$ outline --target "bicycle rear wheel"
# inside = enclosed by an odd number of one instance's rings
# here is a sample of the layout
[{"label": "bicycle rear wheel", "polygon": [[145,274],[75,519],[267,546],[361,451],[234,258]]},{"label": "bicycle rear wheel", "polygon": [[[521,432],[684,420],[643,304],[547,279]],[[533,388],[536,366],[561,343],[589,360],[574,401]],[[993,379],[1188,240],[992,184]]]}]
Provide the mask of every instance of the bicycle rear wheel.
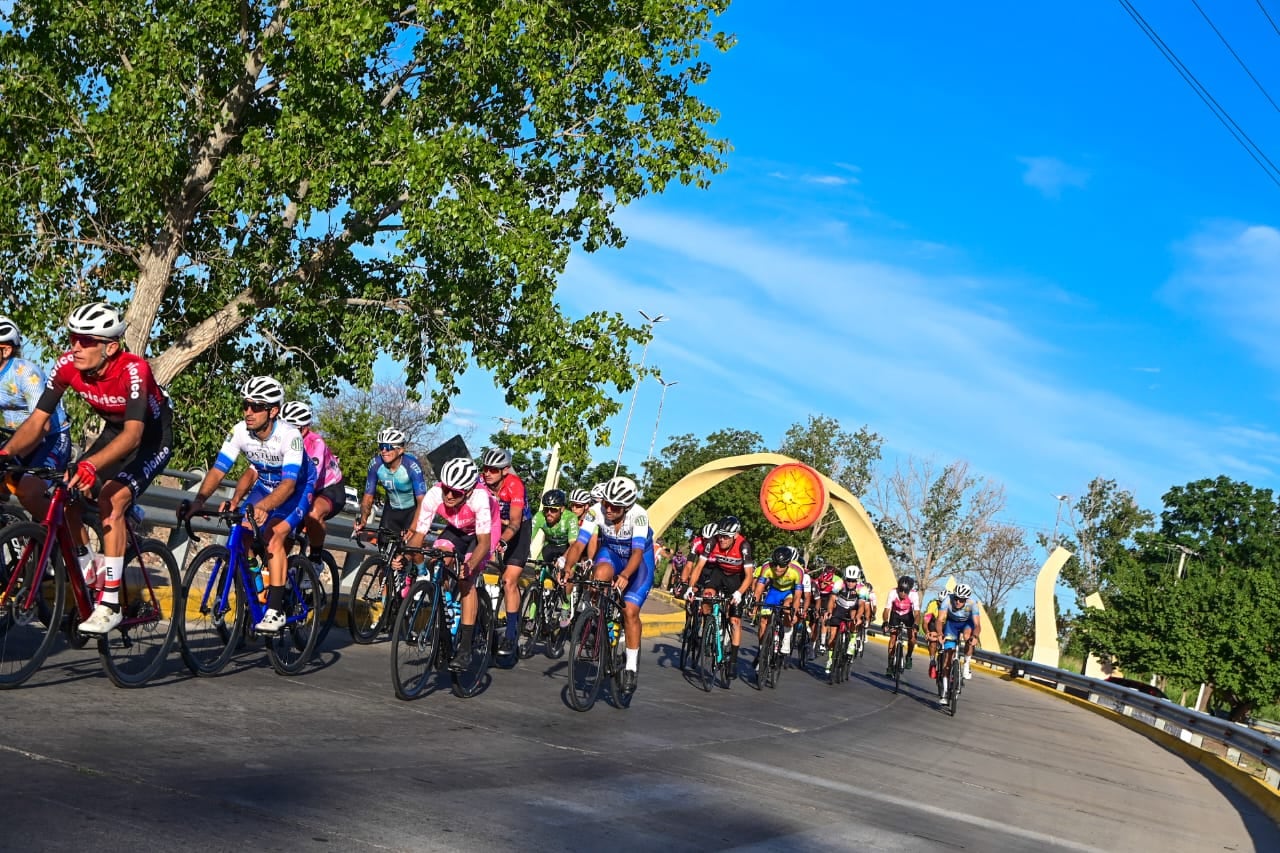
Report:
[{"label": "bicycle rear wheel", "polygon": [[297,674],[312,660],[323,617],[320,608],[321,597],[319,577],[308,559],[296,555],[289,559],[285,586],[281,606],[287,625],[274,635],[267,636],[267,651],[271,664],[278,674],[285,675]]},{"label": "bicycle rear wheel", "polygon": [[317,649],[322,645],[335,621],[340,602],[341,590],[341,572],[333,555],[328,550],[322,550],[320,561],[312,563],[320,583],[318,606],[323,617],[321,623],[316,643]]},{"label": "bicycle rear wheel", "polygon": [[364,561],[357,570],[353,580],[348,611],[348,626],[353,640],[359,644],[371,644],[381,629],[389,599],[389,593],[386,588],[391,576],[379,556],[371,556]]},{"label": "bicycle rear wheel", "polygon": [[517,640],[517,654],[520,659],[528,659],[535,653],[537,641],[545,632],[544,622],[548,616],[545,612],[543,591],[540,586],[531,584],[522,592]]},{"label": "bicycle rear wheel", "polygon": [[544,600],[544,606],[547,611],[544,615],[543,627],[547,634],[547,638],[544,653],[549,659],[558,659],[564,655],[570,630],[570,626],[563,626],[561,622],[562,614],[567,612],[568,603],[563,588],[557,587]]},{"label": "bicycle rear wheel", "polygon": [[422,579],[415,582],[397,614],[391,637],[391,670],[393,687],[398,698],[408,700],[418,698],[425,690],[434,672],[443,632],[438,622],[440,609],[437,605],[436,585],[431,579]]},{"label": "bicycle rear wheel", "polygon": [[601,611],[593,605],[587,605],[578,613],[571,631],[569,647],[569,674],[568,697],[571,706],[576,710],[583,712],[590,710],[598,697],[602,686],[605,669],[604,655],[608,652],[608,638]]},{"label": "bicycle rear wheel", "polygon": [[66,594],[66,571],[57,548],[52,549],[47,567],[42,570],[39,564],[41,552],[48,534],[43,525],[30,522],[19,522],[0,531],[0,688],[16,687],[26,681],[41,665],[49,653],[61,623]]},{"label": "bicycle rear wheel", "polygon": [[487,590],[480,584],[476,584],[476,593],[478,598],[475,628],[472,635],[472,656],[470,666],[462,672],[451,672],[452,688],[455,695],[461,698],[470,698],[478,694],[488,681],[488,673],[494,648],[495,622],[494,606]]},{"label": "bicycle rear wheel", "polygon": [[229,550],[224,545],[212,544],[202,549],[187,568],[181,586],[183,605],[177,622],[181,655],[188,668],[196,675],[207,676],[216,674],[223,669],[236,650],[246,622],[246,612],[240,584],[236,582]]},{"label": "bicycle rear wheel", "polygon": [[151,538],[138,541],[138,552],[129,554],[125,564],[121,589],[122,625],[100,639],[99,648],[101,660],[108,677],[119,687],[138,687],[151,679],[165,662],[177,632],[183,606],[182,587],[176,562],[170,550],[162,543]]},{"label": "bicycle rear wheel", "polygon": [[698,682],[705,692],[709,692],[715,679],[716,663],[716,634],[718,627],[713,619],[705,615],[702,620],[702,636],[693,653],[693,670]]}]

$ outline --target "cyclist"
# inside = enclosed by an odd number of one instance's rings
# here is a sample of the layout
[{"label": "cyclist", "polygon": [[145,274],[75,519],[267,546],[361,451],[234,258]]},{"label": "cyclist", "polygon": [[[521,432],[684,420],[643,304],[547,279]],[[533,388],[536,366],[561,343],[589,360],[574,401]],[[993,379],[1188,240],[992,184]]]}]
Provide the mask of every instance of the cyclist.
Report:
[{"label": "cyclist", "polygon": [[[43,372],[36,364],[21,357],[22,341],[18,326],[8,317],[0,316],[0,425],[14,431],[35,410],[46,383]],[[61,470],[66,468],[70,458],[70,425],[63,408],[59,402],[51,414],[43,439],[34,451],[15,463]],[[45,502],[42,495],[48,484],[35,478],[25,476],[16,485],[14,491],[23,507],[34,517],[42,517]]]},{"label": "cyclist", "polygon": [[810,573],[813,579],[813,594],[815,598],[815,609],[817,616],[813,628],[813,634],[817,639],[815,652],[821,654],[826,648],[826,632],[822,630],[824,620],[831,610],[831,598],[836,584],[840,582],[836,577],[834,569],[821,557],[815,557],[813,564],[813,569]]},{"label": "cyclist", "polygon": [[405,451],[407,438],[404,432],[394,427],[386,427],[377,434],[378,452],[372,459],[369,466],[357,521],[353,526],[353,535],[363,529],[371,511],[376,486],[381,485],[387,496],[380,523],[381,527],[393,533],[405,533],[420,512],[420,506],[427,489],[423,468],[415,456]]},{"label": "cyclist", "polygon": [[576,518],[578,523],[581,524],[583,518],[593,502],[590,493],[586,490],[578,488],[573,490],[570,494],[568,499],[569,507],[572,513]]},{"label": "cyclist", "polygon": [[[692,600],[699,590],[704,568],[710,567],[705,582],[701,584],[701,594],[705,596],[718,593],[731,597],[732,601],[729,611],[733,629],[730,653],[729,678],[736,678],[738,652],[741,642],[741,614],[739,604],[751,585],[755,567],[750,543],[741,533],[741,522],[734,516],[727,516],[718,523],[712,543],[704,546],[704,550],[691,571],[688,587],[685,593],[686,599]],[[703,606],[704,614],[711,612],[709,606]]]},{"label": "cyclist", "polygon": [[439,481],[426,491],[415,519],[406,536],[409,547],[420,547],[438,518],[443,524],[435,541],[438,548],[448,543],[457,554],[464,555],[458,570],[458,596],[461,602],[461,617],[456,646],[449,664],[449,669],[458,673],[470,667],[478,604],[474,581],[494,555],[496,538],[492,532],[499,516],[498,502],[495,496],[481,485],[479,469],[471,458],[458,457],[441,465]]},{"label": "cyclist", "polygon": [[[898,579],[897,587],[889,593],[882,616],[882,623],[889,634],[888,657],[886,676],[893,678],[893,661],[897,643],[903,640],[904,635],[908,645],[905,662],[905,669],[911,669],[915,643],[916,626],[919,622],[920,608],[919,596],[915,589],[915,578],[904,575]],[[895,627],[901,629],[896,633],[892,632]]]},{"label": "cyclist", "polygon": [[[266,593],[266,613],[253,630],[266,634],[278,633],[286,624],[283,604],[287,574],[287,539],[301,526],[311,502],[317,479],[317,471],[304,449],[303,437],[297,428],[279,418],[285,390],[279,381],[269,376],[255,376],[246,381],[241,388],[244,416],[231,430],[183,519],[199,511],[242,454],[256,471],[256,479],[245,500],[257,523],[266,546],[269,583]],[[237,497],[233,495],[230,508],[234,509]]]},{"label": "cyclist", "polygon": [[531,515],[526,499],[526,490],[522,481],[511,469],[511,455],[506,449],[492,447],[481,455],[481,478],[488,489],[497,496],[502,524],[496,544],[496,558],[503,563],[502,582],[505,598],[506,622],[504,635],[498,647],[499,655],[508,656],[515,654],[519,622],[519,580],[529,556]]},{"label": "cyclist", "polygon": [[937,656],[939,644],[939,628],[937,620],[942,604],[942,595],[937,595],[929,603],[925,609],[922,618],[922,627],[927,639],[930,662],[929,678],[937,678]]},{"label": "cyclist", "polygon": [[325,524],[342,510],[346,502],[345,482],[338,458],[334,456],[321,435],[311,428],[313,417],[311,406],[299,401],[286,402],[281,411],[281,419],[298,429],[302,435],[304,451],[310,459],[316,472],[316,480],[311,504],[304,519],[304,523],[310,546],[310,557],[313,562],[319,563],[327,532]]},{"label": "cyclist", "polygon": [[[980,619],[977,601],[972,597],[973,593],[970,585],[961,583],[945,598],[938,617],[939,632],[942,636],[944,642],[949,639],[963,641],[965,646],[964,655],[963,676],[965,680],[971,679],[971,661],[973,644],[980,634]],[[944,653],[941,672],[946,673],[951,662],[951,656],[955,654],[955,649]],[[944,693],[941,702],[945,705],[948,699]]]},{"label": "cyclist", "polygon": [[824,646],[829,650],[825,671],[830,674],[834,656],[833,642],[838,626],[843,622],[849,622],[852,630],[857,631],[858,615],[861,605],[860,590],[862,571],[858,565],[848,565],[841,571],[841,577],[834,581],[833,590],[827,605],[827,615]]},{"label": "cyclist", "polygon": [[[100,302],[81,306],[72,312],[66,324],[71,333],[71,348],[56,361],[36,407],[15,432],[3,450],[16,457],[24,457],[43,445],[63,394],[69,389],[75,390],[104,421],[102,433],[67,473],[68,488],[96,496],[103,529],[103,567],[106,584],[92,615],[78,626],[82,634],[104,634],[121,624],[119,597],[127,538],[124,517],[133,502],[162,470],[172,455],[172,416],[168,398],[155,380],[150,367],[142,357],[125,351],[121,340],[127,327],[118,310]],[[67,520],[82,552],[79,556],[82,569],[94,559],[80,517],[80,508],[74,503],[68,507]]]},{"label": "cyclist", "polygon": [[540,530],[544,535],[543,558],[563,567],[562,559],[570,544],[577,536],[579,528],[578,518],[572,513],[564,512],[567,499],[564,490],[552,489],[544,493],[541,499],[541,510],[533,517],[532,532],[535,537]]},{"label": "cyclist", "polygon": [[[781,651],[784,656],[789,654],[800,595],[795,595],[801,588],[805,574],[796,557],[796,549],[786,546],[778,546],[772,553],[768,562],[759,567],[755,574],[755,596],[763,608],[771,608],[782,617],[784,628]],[[771,615],[762,615],[758,635],[761,639],[768,634]],[[757,661],[761,658],[758,650]]]},{"label": "cyclist", "polygon": [[591,541],[596,540],[599,544],[594,566],[594,579],[611,580],[620,591],[624,590],[625,667],[621,677],[621,689],[628,695],[635,691],[642,630],[640,611],[652,586],[655,572],[654,535],[645,509],[637,503],[638,488],[631,478],[621,476],[610,479],[604,486],[599,516],[590,513],[565,556],[566,565],[571,566],[580,558]]},{"label": "cyclist", "polygon": [[681,573],[680,594],[689,588],[689,583],[697,563],[705,554],[706,550],[713,541],[718,527],[718,522],[708,522],[701,530],[699,534],[694,536],[690,544],[689,557]]}]

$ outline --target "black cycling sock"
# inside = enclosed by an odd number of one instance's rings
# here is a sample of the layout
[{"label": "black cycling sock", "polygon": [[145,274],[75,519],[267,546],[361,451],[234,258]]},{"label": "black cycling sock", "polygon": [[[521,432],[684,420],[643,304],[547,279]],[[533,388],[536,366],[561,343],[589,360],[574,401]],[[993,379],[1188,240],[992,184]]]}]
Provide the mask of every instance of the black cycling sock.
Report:
[{"label": "black cycling sock", "polygon": [[464,624],[459,626],[457,646],[458,649],[470,649],[474,638],[475,625],[466,625]]},{"label": "black cycling sock", "polygon": [[267,607],[268,610],[275,610],[279,612],[281,608],[285,590],[285,586],[275,586],[273,585],[268,588]]}]

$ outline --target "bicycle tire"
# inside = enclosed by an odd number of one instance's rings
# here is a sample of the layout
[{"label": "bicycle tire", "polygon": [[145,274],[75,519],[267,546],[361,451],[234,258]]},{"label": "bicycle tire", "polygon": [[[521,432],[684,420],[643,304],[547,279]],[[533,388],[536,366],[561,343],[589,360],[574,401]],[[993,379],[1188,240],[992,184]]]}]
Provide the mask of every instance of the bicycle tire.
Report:
[{"label": "bicycle tire", "polygon": [[529,659],[534,655],[538,640],[545,631],[544,622],[546,618],[543,591],[539,586],[531,585],[525,588],[521,597],[519,622],[516,653],[519,659]]},{"label": "bicycle tire", "polygon": [[570,634],[569,651],[569,674],[568,697],[571,707],[581,712],[589,711],[598,698],[602,685],[605,668],[604,653],[607,643],[607,633],[600,610],[595,605],[586,605],[576,617]]},{"label": "bicycle tire", "polygon": [[348,627],[353,641],[358,644],[370,644],[376,639],[389,608],[389,587],[392,575],[379,556],[369,556],[358,568],[353,579],[348,609]]},{"label": "bicycle tire", "polygon": [[544,620],[544,627],[548,635],[544,651],[545,656],[550,659],[559,659],[564,655],[568,639],[570,628],[560,624],[561,613],[566,610],[568,602],[564,591],[562,587],[557,586],[544,601],[544,608],[546,612]]},{"label": "bicycle tire", "polygon": [[808,627],[803,618],[798,618],[794,630],[792,639],[793,651],[797,658],[797,668],[803,669],[806,666],[807,660]]},{"label": "bicycle tire", "polygon": [[124,567],[121,585],[121,607],[126,619],[120,627],[100,639],[99,651],[104,670],[117,687],[130,688],[141,686],[154,677],[167,658],[177,632],[183,606],[182,586],[176,561],[168,547],[155,539],[141,539],[136,551],[131,550]]},{"label": "bicycle tire", "polygon": [[895,645],[892,669],[894,682],[893,691],[895,694],[899,692],[900,686],[900,681],[904,666],[903,657],[904,648],[906,640],[900,637]]},{"label": "bicycle tire", "polygon": [[625,638],[625,628],[621,612],[617,616],[619,630],[613,640],[609,644],[611,652],[610,659],[612,704],[619,709],[627,709],[630,705],[633,695],[625,692],[622,688],[622,674],[625,668],[626,655]]},{"label": "bicycle tire", "polygon": [[281,675],[293,675],[299,673],[313,658],[323,616],[319,605],[322,599],[318,574],[308,559],[297,555],[288,559],[286,580],[281,606],[286,619],[297,616],[278,632],[265,638],[268,657],[274,670]]},{"label": "bicycle tire", "polygon": [[957,709],[960,690],[960,681],[962,677],[962,668],[960,662],[960,656],[958,650],[953,656],[953,660],[951,668],[951,676],[949,688],[949,699],[948,712],[951,717],[955,717]]},{"label": "bicycle tire", "polygon": [[775,613],[774,626],[771,631],[774,640],[772,644],[774,651],[771,661],[771,667],[772,671],[769,685],[771,689],[776,689],[789,654],[782,651],[782,638],[785,630],[781,613]]},{"label": "bicycle tire", "polygon": [[200,550],[184,572],[182,582],[183,606],[178,625],[179,646],[182,658],[191,672],[199,676],[212,676],[221,671],[236,651],[247,619],[246,605],[241,587],[233,573],[230,552],[225,545],[211,544]]},{"label": "bicycle tire", "polygon": [[707,617],[702,620],[702,636],[693,653],[693,670],[700,685],[705,692],[709,692],[715,679],[716,663],[716,633],[718,629],[714,619]]},{"label": "bicycle tire", "polygon": [[[58,548],[51,549],[48,570],[41,570],[38,565],[40,554],[48,534],[43,525],[32,522],[17,522],[0,531],[0,595],[4,596],[0,609],[0,689],[15,687],[23,683],[40,668],[50,651],[61,625],[66,595],[67,573]],[[33,582],[39,586],[34,601],[29,607],[27,603]],[[36,581],[37,572],[43,576]]]},{"label": "bicycle tire", "polygon": [[398,610],[391,637],[391,674],[395,695],[402,700],[412,700],[422,695],[435,671],[443,633],[436,584],[431,579],[418,579],[412,586],[406,599]]},{"label": "bicycle tire", "polygon": [[320,582],[320,587],[323,597],[319,603],[324,617],[316,642],[316,649],[321,647],[336,619],[341,597],[341,571],[334,556],[327,550],[322,549],[319,563],[312,563]]},{"label": "bicycle tire", "polygon": [[690,607],[686,604],[686,619],[681,634],[681,645],[679,653],[678,666],[681,671],[685,671],[691,659],[693,651],[697,644],[696,635],[700,626],[699,624],[701,615],[700,606]]},{"label": "bicycle tire", "polygon": [[476,622],[472,637],[472,664],[462,672],[451,672],[452,689],[455,696],[462,698],[472,698],[484,688],[494,649],[495,626],[496,618],[488,591],[478,583],[475,588],[478,599]]}]

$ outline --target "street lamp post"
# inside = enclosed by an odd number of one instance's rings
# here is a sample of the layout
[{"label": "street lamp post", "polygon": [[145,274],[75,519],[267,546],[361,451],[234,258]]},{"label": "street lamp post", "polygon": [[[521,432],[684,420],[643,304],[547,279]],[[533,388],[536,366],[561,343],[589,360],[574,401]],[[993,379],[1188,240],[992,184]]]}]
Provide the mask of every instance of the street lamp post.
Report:
[{"label": "street lamp post", "polygon": [[[640,382],[637,378],[626,420],[613,475],[616,477],[620,466],[639,387]],[[646,325],[650,333],[642,350],[642,356],[638,371],[643,371],[646,358],[648,345],[652,338],[652,332],[653,326],[668,319],[661,314],[651,317],[644,311],[639,311],[640,315],[646,320]]]},{"label": "street lamp post", "polygon": [[657,377],[662,387],[659,406],[657,412],[654,429],[648,454],[646,461],[646,468],[648,462],[651,461],[654,449],[664,402],[667,389],[677,384],[677,381],[668,382],[659,377]]}]

